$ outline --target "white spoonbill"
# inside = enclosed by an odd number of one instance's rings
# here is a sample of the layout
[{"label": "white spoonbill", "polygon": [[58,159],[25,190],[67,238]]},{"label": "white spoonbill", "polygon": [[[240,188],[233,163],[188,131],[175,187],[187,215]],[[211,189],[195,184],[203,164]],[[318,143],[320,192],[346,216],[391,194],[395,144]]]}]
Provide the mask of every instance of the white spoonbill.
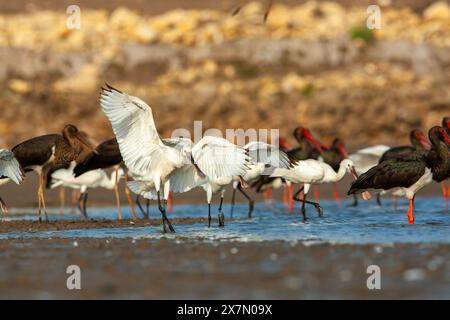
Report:
[{"label": "white spoonbill", "polygon": [[[315,185],[340,181],[344,176],[346,172],[351,173],[356,180],[357,176],[354,166],[354,164],[351,160],[347,159],[342,160],[336,173],[330,165],[320,161],[312,159],[307,160],[299,161],[290,169],[275,169],[275,172],[270,176],[275,177],[281,177],[293,183],[303,183],[303,186],[295,194],[293,198],[294,200],[302,202],[302,209],[303,221],[307,220],[305,207],[305,203],[313,204],[321,217],[323,214],[323,210],[319,204],[319,203],[306,200],[307,195],[310,189],[311,185]],[[298,195],[303,191],[304,195],[303,199],[298,198]]]},{"label": "white spoonbill", "polygon": [[[24,178],[24,173],[19,163],[15,157],[13,152],[7,149],[0,149],[0,186],[6,184],[11,180],[17,184],[21,184]],[[5,203],[0,196],[0,207],[3,213],[8,213],[8,209]]]},{"label": "white spoonbill", "polygon": [[124,172],[122,168],[118,168],[117,170],[113,170],[110,176],[102,169],[97,169],[86,172],[75,178],[73,171],[76,164],[72,163],[68,169],[58,169],[51,174],[51,181],[50,188],[54,188],[62,186],[74,189],[80,189],[80,196],[78,202],[78,208],[85,218],[87,218],[87,212],[86,205],[88,194],[88,189],[99,188],[104,188],[110,190],[115,189],[117,182],[124,176]]},{"label": "white spoonbill", "polygon": [[140,178],[128,185],[133,192],[140,183],[140,189],[150,191],[154,188],[157,194],[158,206],[162,216],[164,232],[175,232],[166,214],[166,208],[161,203],[161,197],[166,201],[170,190],[177,192],[185,192],[197,186],[206,177],[213,180],[226,177],[243,175],[247,169],[246,165],[249,159],[244,149],[237,146],[222,138],[206,136],[195,144],[186,139],[174,146],[162,140],[156,129],[151,107],[139,98],[121,92],[107,84],[107,88],[103,88],[100,99],[102,109],[110,121],[119,146],[122,157],[127,168]]}]

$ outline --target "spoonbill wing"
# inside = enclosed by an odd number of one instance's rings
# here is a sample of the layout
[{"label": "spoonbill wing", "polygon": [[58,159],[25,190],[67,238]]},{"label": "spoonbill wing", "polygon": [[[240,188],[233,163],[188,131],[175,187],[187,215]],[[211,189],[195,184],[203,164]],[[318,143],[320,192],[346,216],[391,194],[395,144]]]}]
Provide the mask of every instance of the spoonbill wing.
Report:
[{"label": "spoonbill wing", "polygon": [[9,178],[17,184],[20,184],[24,178],[24,174],[22,169],[19,163],[15,157],[13,152],[9,150],[5,149],[0,149],[0,176],[5,176]]},{"label": "spoonbill wing", "polygon": [[167,148],[161,140],[157,132],[154,121],[151,108],[145,102],[138,98],[121,92],[109,86],[101,92],[100,102],[102,109],[110,121],[118,143],[122,157],[127,167],[138,174],[143,174],[148,173],[151,169],[160,163],[167,161],[171,153],[167,153]]},{"label": "spoonbill wing", "polygon": [[219,137],[206,136],[193,146],[191,154],[194,163],[209,179],[214,180],[225,177],[242,176],[248,168],[250,158],[244,149],[235,145],[227,140]]},{"label": "spoonbill wing", "polygon": [[285,168],[289,168],[290,162],[288,155],[275,146],[273,145],[258,141],[254,141],[256,142],[251,142],[244,146],[244,150],[248,150],[251,160],[256,163],[263,163],[272,167]]}]

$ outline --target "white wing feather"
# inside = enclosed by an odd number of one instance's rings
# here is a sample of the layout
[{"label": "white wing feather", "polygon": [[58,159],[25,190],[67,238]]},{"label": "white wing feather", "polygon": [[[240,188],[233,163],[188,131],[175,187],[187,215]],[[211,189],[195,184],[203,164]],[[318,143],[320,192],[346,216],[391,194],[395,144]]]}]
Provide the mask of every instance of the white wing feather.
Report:
[{"label": "white wing feather", "polygon": [[204,136],[192,149],[192,157],[195,163],[198,167],[209,179],[214,180],[225,177],[240,176],[245,174],[245,172],[248,168],[249,161],[250,159],[245,150],[242,148],[233,144],[227,140],[222,138],[210,136]]},{"label": "white wing feather", "polygon": [[289,168],[290,162],[288,155],[275,146],[259,141],[254,141],[256,142],[251,142],[244,146],[244,150],[248,150],[251,160],[256,163],[263,163],[269,165],[273,167],[284,168]]},{"label": "white wing feather", "polygon": [[102,109],[109,119],[118,142],[122,157],[127,167],[137,174],[144,175],[148,174],[154,167],[161,163],[166,163],[174,153],[171,149],[163,144],[156,130],[151,109],[145,102],[136,97],[128,95],[108,86],[108,89],[103,89],[101,94],[100,101]]},{"label": "white wing feather", "polygon": [[9,178],[17,184],[20,184],[24,178],[24,174],[19,163],[15,157],[13,152],[9,150],[5,149],[0,149],[0,176],[4,176]]}]

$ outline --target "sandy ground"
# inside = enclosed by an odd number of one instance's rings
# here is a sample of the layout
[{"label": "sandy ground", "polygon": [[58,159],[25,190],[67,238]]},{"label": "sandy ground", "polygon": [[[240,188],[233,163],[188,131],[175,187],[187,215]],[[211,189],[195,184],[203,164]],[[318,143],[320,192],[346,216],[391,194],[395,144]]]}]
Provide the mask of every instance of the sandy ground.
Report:
[{"label": "sandy ground", "polygon": [[[0,298],[62,298],[66,299],[97,298],[182,298],[200,299],[229,298],[234,299],[257,298],[287,299],[308,298],[359,298],[368,299],[391,298],[395,299],[416,298],[450,299],[450,249],[450,245],[398,245],[391,247],[364,245],[320,245],[306,246],[300,243],[274,242],[248,243],[204,243],[190,240],[112,239],[29,239],[25,240],[0,240]],[[367,290],[367,267],[373,263],[381,267],[381,290]],[[68,290],[66,286],[67,277],[66,268],[70,265],[78,265],[81,269],[81,290]]]}]

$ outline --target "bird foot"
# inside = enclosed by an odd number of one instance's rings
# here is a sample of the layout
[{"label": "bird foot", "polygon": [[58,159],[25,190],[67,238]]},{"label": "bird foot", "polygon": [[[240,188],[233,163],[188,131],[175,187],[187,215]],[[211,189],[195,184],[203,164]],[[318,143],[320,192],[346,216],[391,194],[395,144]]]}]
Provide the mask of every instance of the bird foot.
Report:
[{"label": "bird foot", "polygon": [[318,206],[316,206],[316,209],[318,213],[318,216],[322,218],[323,216],[323,211],[322,207]]},{"label": "bird foot", "polygon": [[173,227],[170,222],[170,221],[163,220],[163,226],[162,224],[163,229],[163,233],[175,233],[175,231]]},{"label": "bird foot", "polygon": [[248,218],[251,219],[252,217],[252,213],[254,209],[254,202],[250,202],[249,207]]},{"label": "bird foot", "polygon": [[302,222],[305,223],[308,219],[308,217],[306,215],[306,210],[302,210],[302,214],[303,218]]},{"label": "bird foot", "polygon": [[223,227],[226,225],[224,224],[225,218],[223,212],[221,212],[218,214],[219,226],[219,227]]}]

